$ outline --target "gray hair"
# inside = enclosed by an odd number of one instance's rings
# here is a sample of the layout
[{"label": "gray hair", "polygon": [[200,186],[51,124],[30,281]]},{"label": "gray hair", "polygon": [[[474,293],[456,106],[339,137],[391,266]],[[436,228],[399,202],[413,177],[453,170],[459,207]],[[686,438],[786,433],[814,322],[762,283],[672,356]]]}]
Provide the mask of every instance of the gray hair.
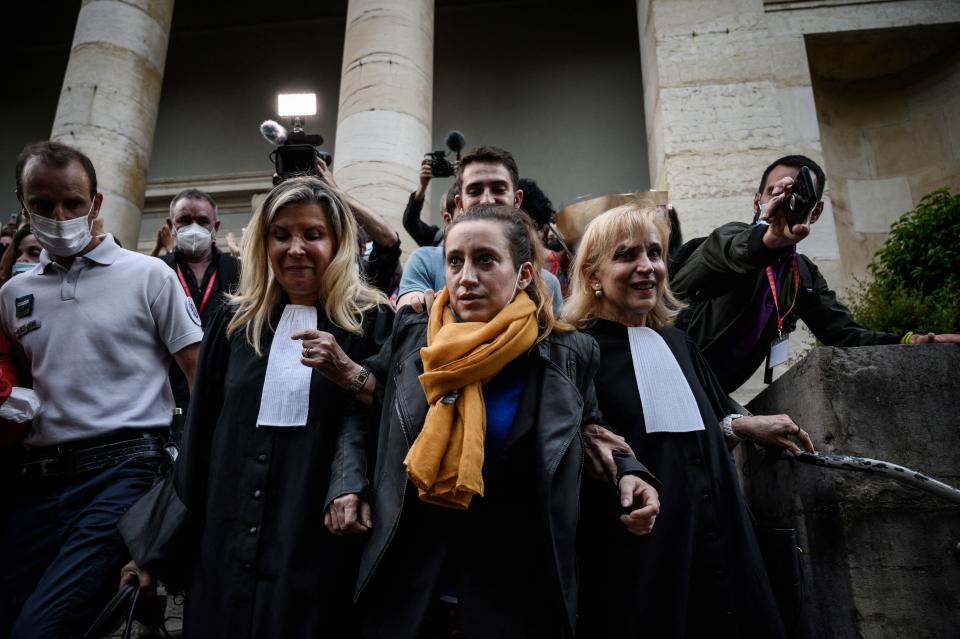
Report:
[{"label": "gray hair", "polygon": [[169,205],[169,214],[172,219],[175,206],[180,200],[189,199],[202,200],[210,204],[213,210],[215,219],[219,213],[217,204],[213,197],[208,193],[199,189],[189,188],[181,191],[174,196]]}]

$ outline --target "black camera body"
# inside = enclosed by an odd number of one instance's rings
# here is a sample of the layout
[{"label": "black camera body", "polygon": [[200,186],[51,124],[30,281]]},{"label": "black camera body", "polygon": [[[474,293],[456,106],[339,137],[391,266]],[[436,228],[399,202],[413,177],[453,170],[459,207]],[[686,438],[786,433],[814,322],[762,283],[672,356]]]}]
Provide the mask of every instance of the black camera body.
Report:
[{"label": "black camera body", "polygon": [[[454,164],[447,157],[446,151],[442,150],[426,153],[425,156],[428,160],[432,177],[450,177],[454,175],[455,171]],[[445,143],[449,150],[456,154],[456,160],[460,160],[460,154],[465,144],[465,138],[461,132],[455,130],[448,133]]]},{"label": "black camera body", "polygon": [[319,175],[317,167],[317,158],[322,159],[328,167],[332,167],[333,158],[330,153],[315,148],[323,143],[323,137],[319,134],[306,133],[299,118],[295,118],[292,131],[288,131],[275,122],[268,120],[261,125],[261,133],[269,141],[277,145],[269,156],[274,163],[276,176],[274,180],[275,184],[297,175]]},{"label": "black camera body", "polygon": [[454,175],[454,165],[446,156],[446,152],[442,150],[430,152],[425,155],[428,160],[431,170],[431,174],[433,178],[450,177]]},{"label": "black camera body", "polygon": [[791,227],[805,222],[818,201],[812,173],[807,166],[802,166],[791,189],[784,199],[782,205],[785,218]]}]

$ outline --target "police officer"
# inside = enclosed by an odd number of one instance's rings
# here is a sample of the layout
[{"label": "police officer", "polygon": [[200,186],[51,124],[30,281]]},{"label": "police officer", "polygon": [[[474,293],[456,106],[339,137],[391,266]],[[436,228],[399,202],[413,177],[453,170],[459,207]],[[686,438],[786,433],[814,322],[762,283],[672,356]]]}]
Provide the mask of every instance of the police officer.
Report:
[{"label": "police officer", "polygon": [[9,281],[0,291],[0,330],[13,341],[42,406],[24,440],[22,460],[14,466],[16,481],[0,554],[0,636],[29,637],[80,636],[116,590],[116,575],[127,558],[115,525],[121,515],[151,487],[164,454],[162,444],[174,404],[166,373],[172,356],[191,381],[202,334],[193,300],[185,296],[174,272],[155,259],[120,248],[110,234],[95,238],[90,231],[102,203],[92,162],[79,151],[53,141],[28,145],[17,158],[17,196],[43,251],[37,268]]}]

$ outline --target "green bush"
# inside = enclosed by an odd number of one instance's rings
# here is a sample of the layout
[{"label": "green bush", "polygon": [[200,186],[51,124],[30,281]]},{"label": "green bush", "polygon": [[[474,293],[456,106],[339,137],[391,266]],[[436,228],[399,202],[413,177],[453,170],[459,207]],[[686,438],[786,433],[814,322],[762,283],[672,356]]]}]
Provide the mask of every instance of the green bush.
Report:
[{"label": "green bush", "polygon": [[869,267],[873,279],[860,283],[851,300],[851,307],[857,320],[868,328],[898,333],[919,329],[936,332],[957,332],[960,318],[960,194],[953,195],[946,189],[940,189],[925,196],[916,209],[905,214],[891,226],[890,236]]}]

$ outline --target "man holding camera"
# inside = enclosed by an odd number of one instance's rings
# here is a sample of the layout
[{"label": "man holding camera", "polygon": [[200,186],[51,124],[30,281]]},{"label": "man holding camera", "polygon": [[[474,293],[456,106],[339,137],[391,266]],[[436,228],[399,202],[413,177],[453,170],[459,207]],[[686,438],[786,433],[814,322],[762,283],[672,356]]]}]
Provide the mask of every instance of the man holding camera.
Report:
[{"label": "man holding camera", "polygon": [[[766,358],[766,382],[772,379],[772,367],[785,362],[788,355],[788,338],[800,318],[823,345],[852,346],[960,341],[959,335],[908,334],[901,335],[868,330],[855,321],[847,308],[841,304],[813,262],[797,251],[797,244],[807,237],[822,212],[825,175],[821,167],[805,156],[793,155],[778,159],[765,169],[753,205],[753,224],[733,221],[714,230],[708,237],[693,240],[681,248],[669,282],[675,294],[690,305],[678,322],[697,344],[728,394],[740,387]],[[803,220],[789,222],[789,197],[800,190],[798,180],[804,167],[810,173],[816,203]]]},{"label": "man holding camera", "polygon": [[196,310],[180,288],[175,273],[153,258],[120,248],[111,235],[95,236],[90,232],[102,202],[93,165],[83,153],[55,141],[28,145],[16,161],[17,195],[42,250],[38,267],[7,282],[0,291],[0,328],[18,350],[22,377],[30,376],[41,405],[13,468],[15,482],[0,551],[0,637],[79,637],[116,591],[116,575],[128,557],[115,524],[127,509],[151,488],[166,457],[164,446],[174,405],[166,375],[172,359],[192,381],[202,333]]},{"label": "man holding camera", "polygon": [[[425,200],[426,190],[433,176],[433,162],[428,158],[423,160],[419,174],[419,184],[417,190],[411,194],[403,214],[403,227],[419,246],[437,246],[443,241],[443,228],[427,223],[421,219],[423,205]],[[452,219],[455,207],[456,184],[452,184],[446,193],[441,204],[441,215],[445,225]]]},{"label": "man holding camera", "polygon": [[[518,188],[519,176],[517,164],[511,153],[497,147],[481,146],[469,151],[463,155],[456,170],[455,216],[474,206],[495,204],[520,208],[524,192]],[[399,289],[398,307],[410,304],[416,309],[424,308],[424,291],[439,291],[445,284],[445,267],[442,246],[421,246],[410,255],[404,269]],[[556,277],[544,269],[544,279],[552,292],[554,312],[558,313],[563,301],[560,285]],[[453,217],[444,222],[452,221]]]}]

